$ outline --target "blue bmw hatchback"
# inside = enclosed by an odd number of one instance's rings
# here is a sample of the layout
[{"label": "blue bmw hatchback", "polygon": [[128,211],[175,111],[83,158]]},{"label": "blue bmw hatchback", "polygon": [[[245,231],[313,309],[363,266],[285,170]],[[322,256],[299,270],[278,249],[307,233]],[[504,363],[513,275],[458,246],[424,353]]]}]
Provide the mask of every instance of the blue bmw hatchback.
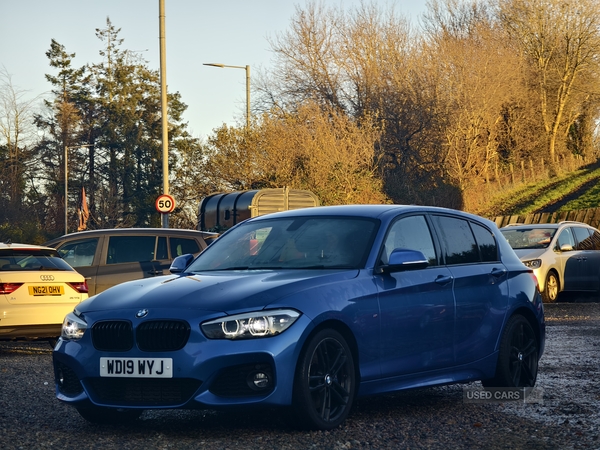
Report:
[{"label": "blue bmw hatchback", "polygon": [[252,218],[228,230],[195,259],[187,254],[173,261],[171,275],[122,283],[83,302],[65,318],[60,339],[53,352],[57,399],[74,406],[85,419],[94,422],[134,420],[146,409],[197,408],[282,407],[288,409],[305,428],[330,429],[339,425],[348,415],[356,398],[404,389],[481,380],[485,386],[531,387],[535,384],[539,359],[544,350],[545,330],[543,307],[535,275],[523,265],[492,222],[474,215],[443,208],[390,205],[357,205],[308,208]]}]

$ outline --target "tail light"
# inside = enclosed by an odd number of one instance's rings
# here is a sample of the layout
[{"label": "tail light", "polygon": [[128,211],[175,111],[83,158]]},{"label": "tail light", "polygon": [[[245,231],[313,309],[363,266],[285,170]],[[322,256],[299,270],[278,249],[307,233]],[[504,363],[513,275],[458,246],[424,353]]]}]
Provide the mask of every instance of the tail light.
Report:
[{"label": "tail light", "polygon": [[88,288],[87,281],[83,281],[85,282],[77,282],[67,283],[75,290],[80,293],[88,293]]},{"label": "tail light", "polygon": [[13,292],[20,287],[23,283],[0,283],[0,294],[9,294]]},{"label": "tail light", "polygon": [[536,286],[536,287],[539,291],[539,282],[536,276],[533,272],[530,272],[530,273],[532,277],[535,282]]},{"label": "tail light", "polygon": [[537,276],[532,272],[534,271],[530,271],[530,275],[535,283],[536,294],[537,293],[540,297],[541,300],[541,295],[540,291],[539,282]]}]

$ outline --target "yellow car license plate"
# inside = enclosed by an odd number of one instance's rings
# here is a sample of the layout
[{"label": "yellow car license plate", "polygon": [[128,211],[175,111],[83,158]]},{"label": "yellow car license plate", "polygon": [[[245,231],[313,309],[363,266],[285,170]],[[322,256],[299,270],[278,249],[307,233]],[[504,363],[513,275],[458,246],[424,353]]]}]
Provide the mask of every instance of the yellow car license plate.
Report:
[{"label": "yellow car license plate", "polygon": [[57,296],[64,295],[64,287],[60,285],[43,285],[41,286],[28,286],[29,294],[35,296],[46,296],[50,295],[53,296]]}]

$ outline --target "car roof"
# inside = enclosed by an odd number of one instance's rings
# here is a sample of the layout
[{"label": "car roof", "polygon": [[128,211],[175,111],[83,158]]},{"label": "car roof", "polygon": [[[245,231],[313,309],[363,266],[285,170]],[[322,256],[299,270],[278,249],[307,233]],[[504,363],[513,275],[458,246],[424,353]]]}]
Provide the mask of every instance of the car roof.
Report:
[{"label": "car roof", "polygon": [[145,228],[139,227],[137,228],[125,228],[103,229],[88,230],[66,234],[48,241],[49,242],[53,242],[76,236],[79,237],[102,235],[110,234],[115,235],[150,234],[172,234],[170,235],[179,234],[196,234],[205,237],[217,236],[218,233],[209,232],[190,229],[166,228]]},{"label": "car roof", "polygon": [[54,248],[41,245],[28,244],[16,243],[10,243],[0,242],[0,250],[5,249],[10,249],[14,250],[18,249],[29,250],[55,250]]},{"label": "car roof", "polygon": [[447,208],[430,206],[412,205],[384,204],[362,204],[358,205],[345,205],[323,206],[311,207],[279,212],[269,214],[252,218],[251,221],[273,218],[278,218],[308,216],[350,216],[370,218],[380,218],[389,213],[397,214],[401,212],[444,213],[449,213],[481,221],[495,225],[494,223],[485,218],[461,211]]},{"label": "car roof", "polygon": [[515,223],[509,224],[501,228],[501,230],[512,229],[521,229],[525,228],[529,229],[544,228],[558,228],[562,226],[571,225],[575,225],[593,228],[588,224],[582,222],[574,221],[563,221],[556,223],[545,223],[531,224]]}]

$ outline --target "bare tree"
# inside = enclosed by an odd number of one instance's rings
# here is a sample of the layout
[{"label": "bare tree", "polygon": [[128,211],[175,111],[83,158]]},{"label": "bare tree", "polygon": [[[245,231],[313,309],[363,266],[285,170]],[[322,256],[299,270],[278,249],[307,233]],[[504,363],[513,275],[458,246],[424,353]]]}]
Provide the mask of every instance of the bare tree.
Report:
[{"label": "bare tree", "polygon": [[335,9],[327,9],[321,4],[310,2],[304,10],[296,6],[296,13],[291,22],[290,29],[270,40],[271,46],[275,56],[275,63],[268,84],[259,83],[259,90],[263,95],[263,101],[281,106],[297,104],[309,99],[318,101],[335,108],[344,109],[345,105],[340,90],[343,84],[342,75],[337,59],[338,43],[339,16]]},{"label": "bare tree", "polygon": [[31,148],[35,143],[36,135],[33,123],[33,117],[39,97],[27,98],[27,92],[18,88],[13,85],[11,76],[4,66],[0,72],[0,189],[2,201],[6,202],[4,212],[8,206],[14,211],[18,211],[24,200],[27,166],[31,164],[33,156]]},{"label": "bare tree", "polygon": [[598,73],[600,62],[600,4],[595,0],[579,0],[575,3],[561,0],[498,0],[499,18],[530,59],[532,68],[536,77],[535,85],[538,90],[541,119],[546,135],[549,158],[555,165],[556,159],[557,138],[567,135],[567,130],[582,113],[581,103],[590,93],[589,77]]},{"label": "bare tree", "polygon": [[523,76],[523,61],[509,44],[503,29],[497,26],[491,11],[486,4],[479,2],[459,2],[455,0],[446,0],[442,3],[433,2],[426,16],[426,29],[431,60],[439,63],[438,72],[442,75],[438,78],[439,106],[445,109],[445,121],[441,133],[444,156],[444,172],[460,188],[469,208],[469,191],[478,191],[482,182],[489,184],[499,157],[500,135],[507,119],[505,111],[527,92]]}]

